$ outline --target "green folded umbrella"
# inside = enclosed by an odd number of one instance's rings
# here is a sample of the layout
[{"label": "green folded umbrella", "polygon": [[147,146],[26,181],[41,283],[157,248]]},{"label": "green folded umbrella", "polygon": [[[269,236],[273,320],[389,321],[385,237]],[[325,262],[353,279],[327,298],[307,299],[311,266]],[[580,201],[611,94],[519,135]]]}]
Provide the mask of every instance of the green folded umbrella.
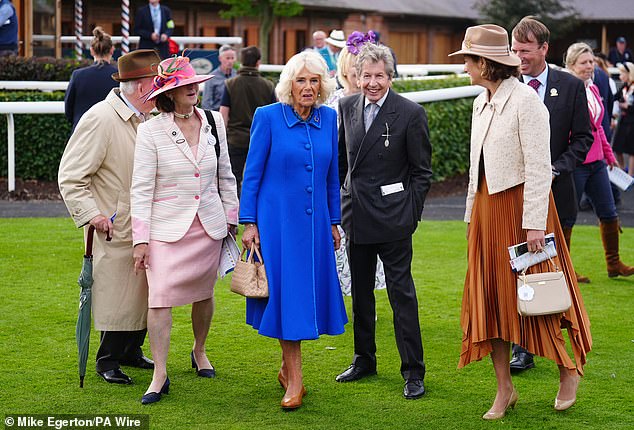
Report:
[{"label": "green folded umbrella", "polygon": [[80,386],[82,389],[86,370],[89,348],[91,325],[91,300],[93,280],[92,271],[93,258],[92,253],[92,246],[95,228],[90,226],[88,232],[86,246],[86,251],[83,260],[82,269],[78,279],[78,283],[80,287],[79,306],[79,312],[76,327],[76,338],[78,350],[78,362],[80,382]]}]

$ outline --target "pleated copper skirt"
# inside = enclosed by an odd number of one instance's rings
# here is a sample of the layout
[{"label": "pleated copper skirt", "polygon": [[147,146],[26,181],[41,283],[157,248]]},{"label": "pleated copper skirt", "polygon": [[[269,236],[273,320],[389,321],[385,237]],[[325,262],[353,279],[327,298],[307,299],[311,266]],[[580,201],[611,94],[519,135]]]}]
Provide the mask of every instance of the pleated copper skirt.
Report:
[{"label": "pleated copper skirt", "polygon": [[[554,260],[565,275],[572,299],[572,305],[569,311],[561,314],[543,316],[523,317],[517,312],[516,274],[512,272],[509,262],[508,246],[526,241],[526,233],[522,228],[523,196],[523,184],[493,195],[488,194],[486,180],[482,174],[472,212],[468,240],[468,265],[462,302],[461,325],[463,332],[462,349],[458,367],[462,367],[475,360],[480,360],[492,351],[490,339],[498,338],[521,345],[533,354],[551,359],[569,369],[575,369],[582,375],[586,357],[592,346],[589,320],[586,312],[551,194],[549,198],[549,207],[546,233],[554,232],[558,256]],[[569,357],[561,328],[567,328],[574,358]],[[527,273],[550,271],[549,264],[545,262],[530,268]]]}]

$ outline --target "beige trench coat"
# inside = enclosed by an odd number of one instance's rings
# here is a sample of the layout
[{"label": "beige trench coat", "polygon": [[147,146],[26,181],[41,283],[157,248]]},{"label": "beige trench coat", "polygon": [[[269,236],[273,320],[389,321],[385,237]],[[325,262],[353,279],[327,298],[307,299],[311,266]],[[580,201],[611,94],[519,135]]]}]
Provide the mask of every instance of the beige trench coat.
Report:
[{"label": "beige trench coat", "polygon": [[96,233],[94,245],[92,307],[96,331],[132,331],[146,328],[148,291],[145,273],[134,274],[129,192],[132,177],[136,132],[139,121],[134,113],[118,95],[119,89],[113,89],[102,102],[96,104],[82,116],[66,147],[60,163],[58,178],[61,195],[77,227],[85,227],[92,218],[100,214],[110,217],[115,213],[113,241],[107,242],[103,233]]}]

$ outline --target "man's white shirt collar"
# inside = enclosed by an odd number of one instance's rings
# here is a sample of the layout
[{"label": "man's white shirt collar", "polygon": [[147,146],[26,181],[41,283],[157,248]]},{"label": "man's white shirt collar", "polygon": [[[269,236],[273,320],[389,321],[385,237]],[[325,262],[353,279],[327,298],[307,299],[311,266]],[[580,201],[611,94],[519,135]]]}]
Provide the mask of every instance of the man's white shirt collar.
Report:
[{"label": "man's white shirt collar", "polygon": [[537,79],[541,84],[537,91],[537,92],[540,97],[542,101],[544,101],[546,90],[548,73],[549,69],[547,65],[544,70],[537,76],[522,75],[523,80],[525,84],[534,79]]}]

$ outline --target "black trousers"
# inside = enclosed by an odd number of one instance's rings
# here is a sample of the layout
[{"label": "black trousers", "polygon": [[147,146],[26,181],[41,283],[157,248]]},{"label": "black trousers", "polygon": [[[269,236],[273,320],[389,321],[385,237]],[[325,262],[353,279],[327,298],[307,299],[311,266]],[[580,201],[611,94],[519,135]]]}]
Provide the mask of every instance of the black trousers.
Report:
[{"label": "black trousers", "polygon": [[232,146],[229,146],[228,150],[233,174],[236,180],[238,197],[240,197],[241,191],[241,185],[243,177],[243,173],[245,165],[248,152],[248,147],[244,148]]},{"label": "black trousers", "polygon": [[134,361],[143,355],[141,348],[148,330],[144,329],[136,331],[101,331],[100,345],[97,352],[96,363],[96,371],[103,372],[119,368],[121,361]]},{"label": "black trousers", "polygon": [[376,316],[374,291],[377,254],[383,262],[388,296],[392,309],[396,342],[401,359],[401,373],[404,379],[423,379],[425,374],[425,366],[423,358],[423,349],[419,321],[417,296],[411,272],[412,250],[412,241],[410,237],[403,240],[377,244],[357,244],[351,241],[347,241],[347,251],[351,273],[352,285],[354,344],[354,353],[353,364],[372,370],[376,369],[375,317]]}]

